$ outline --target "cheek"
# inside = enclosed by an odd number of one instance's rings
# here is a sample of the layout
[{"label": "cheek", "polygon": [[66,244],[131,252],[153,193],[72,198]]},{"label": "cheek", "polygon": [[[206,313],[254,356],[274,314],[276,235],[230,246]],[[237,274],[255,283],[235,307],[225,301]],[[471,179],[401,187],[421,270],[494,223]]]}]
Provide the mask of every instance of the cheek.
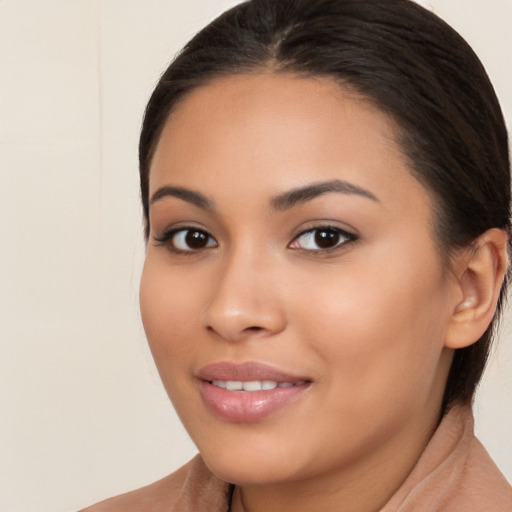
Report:
[{"label": "cheek", "polygon": [[193,287],[184,285],[180,280],[178,275],[174,275],[164,268],[160,263],[149,255],[145,262],[141,280],[139,296],[141,315],[147,339],[158,369],[166,387],[170,378],[176,374],[176,370],[184,371],[186,367],[182,364],[193,349],[193,337],[192,332],[194,321],[197,322],[197,311],[195,307]]},{"label": "cheek", "polygon": [[309,288],[307,304],[302,303],[295,314],[296,318],[309,319],[302,327],[319,358],[332,369],[327,378],[337,382],[336,389],[352,387],[358,391],[354,394],[354,403],[358,400],[380,400],[389,393],[397,396],[427,391],[436,375],[436,370],[443,347],[447,306],[446,301],[447,297],[441,274],[435,269],[426,278],[424,266],[415,264],[414,268],[404,260],[393,265],[391,260],[388,265],[380,267],[363,265],[363,269],[352,268],[348,271],[327,276]]}]

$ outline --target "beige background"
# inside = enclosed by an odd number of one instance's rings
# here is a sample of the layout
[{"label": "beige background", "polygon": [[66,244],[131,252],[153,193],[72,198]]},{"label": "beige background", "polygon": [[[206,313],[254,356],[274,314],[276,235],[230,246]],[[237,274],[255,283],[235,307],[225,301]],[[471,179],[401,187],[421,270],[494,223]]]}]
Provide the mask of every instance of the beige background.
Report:
[{"label": "beige background", "polygon": [[[177,420],[161,386],[145,342],[138,311],[137,290],[143,255],[138,187],[136,147],[142,111],[153,85],[172,56],[197,30],[235,0],[0,0],[0,345],[0,512],[49,512],[70,511],[103,498],[147,483],[168,473],[194,454],[194,448]],[[468,39],[485,63],[498,91],[510,126],[512,117],[512,0],[434,0],[429,4]],[[504,335],[479,396],[476,409],[480,436],[508,478],[512,480],[512,375],[512,334]],[[512,313],[508,313],[503,326],[510,327]]]}]

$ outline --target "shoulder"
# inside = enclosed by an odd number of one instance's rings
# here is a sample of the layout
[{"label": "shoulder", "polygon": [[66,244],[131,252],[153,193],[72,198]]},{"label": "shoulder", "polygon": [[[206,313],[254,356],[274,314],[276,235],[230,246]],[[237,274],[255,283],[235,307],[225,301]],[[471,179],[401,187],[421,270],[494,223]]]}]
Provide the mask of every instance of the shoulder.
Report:
[{"label": "shoulder", "polygon": [[512,512],[512,488],[474,434],[473,417],[471,407],[457,405],[450,409],[441,422],[412,472],[381,512],[458,512],[462,511],[481,512]]},{"label": "shoulder", "polygon": [[[480,512],[487,512],[491,510],[495,512],[512,512],[512,487],[490,456],[484,447],[474,435],[472,411],[467,414],[465,433],[462,437],[459,448],[450,455],[454,460],[459,462],[452,466],[452,474],[456,475],[452,491],[447,499],[447,510],[461,511],[461,505],[469,506],[471,511]],[[449,466],[448,460],[444,462]]]},{"label": "shoulder", "polygon": [[155,511],[160,510],[159,505],[167,504],[167,510],[170,501],[179,494],[184,483],[192,469],[193,461],[190,462],[173,473],[160,480],[141,488],[103,501],[80,511],[81,512],[131,512],[148,510]]},{"label": "shoulder", "polygon": [[496,465],[478,439],[473,437],[470,448],[461,477],[458,483],[456,495],[453,501],[461,500],[475,507],[471,510],[486,512],[489,510],[507,512],[512,511],[512,487]]},{"label": "shoulder", "polygon": [[439,503],[439,510],[445,512],[458,512],[462,510],[471,510],[471,512],[512,512],[512,487],[496,465],[479,440],[475,437],[472,410],[468,407],[455,407],[446,419],[446,425],[441,424],[441,440],[450,439],[454,442],[450,450],[445,453],[443,458],[435,469],[425,480],[426,483],[430,481],[435,483],[432,488]]},{"label": "shoulder", "polygon": [[192,510],[192,506],[206,507],[215,512],[223,510],[223,504],[228,502],[229,485],[215,477],[206,467],[201,457],[197,456],[175,472],[156,482],[141,488],[106,500],[81,510],[81,512],[163,512]]}]

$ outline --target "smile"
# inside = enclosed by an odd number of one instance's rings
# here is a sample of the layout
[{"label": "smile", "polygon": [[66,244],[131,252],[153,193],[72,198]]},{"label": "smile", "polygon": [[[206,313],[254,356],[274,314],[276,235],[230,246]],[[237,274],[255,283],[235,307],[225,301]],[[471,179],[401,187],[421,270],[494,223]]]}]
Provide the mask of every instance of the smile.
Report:
[{"label": "smile", "polygon": [[299,385],[305,384],[305,381],[291,382],[280,382],[269,380],[256,380],[250,381],[228,380],[214,380],[210,383],[214,386],[231,391],[244,391],[251,392],[272,390],[276,388],[290,388]]},{"label": "smile", "polygon": [[200,370],[197,376],[202,400],[208,410],[218,418],[232,422],[255,422],[263,419],[297,402],[313,382],[309,379],[293,375],[264,364],[256,363],[250,363],[236,364],[227,362],[209,365]]}]

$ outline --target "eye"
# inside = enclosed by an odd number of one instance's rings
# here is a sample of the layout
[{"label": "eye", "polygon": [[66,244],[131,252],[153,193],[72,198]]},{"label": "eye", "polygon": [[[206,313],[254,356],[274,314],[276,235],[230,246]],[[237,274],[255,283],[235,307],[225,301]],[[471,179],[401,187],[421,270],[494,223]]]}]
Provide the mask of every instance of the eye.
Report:
[{"label": "eye", "polygon": [[180,228],[167,231],[161,238],[155,238],[156,241],[163,244],[168,244],[173,251],[178,252],[194,252],[213,247],[217,247],[217,242],[210,234],[203,230],[195,228]]},{"label": "eye", "polygon": [[322,251],[331,250],[356,240],[356,236],[336,227],[320,227],[318,228],[310,229],[299,234],[292,242],[289,247],[293,249],[300,249],[310,251]]}]

